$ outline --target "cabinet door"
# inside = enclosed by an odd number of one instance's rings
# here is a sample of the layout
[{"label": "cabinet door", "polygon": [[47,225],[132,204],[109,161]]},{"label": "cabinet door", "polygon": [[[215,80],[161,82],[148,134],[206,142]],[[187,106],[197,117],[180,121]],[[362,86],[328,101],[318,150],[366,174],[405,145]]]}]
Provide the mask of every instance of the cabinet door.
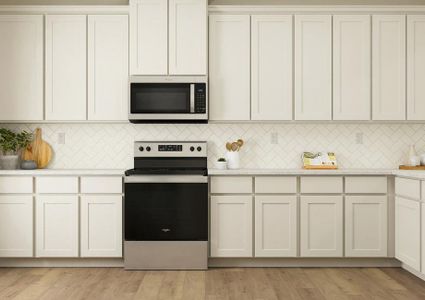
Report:
[{"label": "cabinet door", "polygon": [[251,63],[252,67],[251,74],[252,81],[251,120],[292,120],[292,114],[292,16],[252,16],[251,22],[252,34],[251,46],[252,52]]},{"label": "cabinet door", "polygon": [[87,50],[86,35],[86,16],[78,15],[46,15],[45,56],[46,75],[45,88],[45,95],[46,99],[45,112],[46,120],[86,120],[87,92],[87,74],[86,54]]},{"label": "cabinet door", "polygon": [[94,195],[92,196],[81,196],[81,257],[122,257],[122,195]]},{"label": "cabinet door", "polygon": [[387,257],[387,196],[346,196],[345,201],[345,256],[352,257]]},{"label": "cabinet door", "polygon": [[255,257],[295,257],[297,254],[297,196],[255,196]]},{"label": "cabinet door", "polygon": [[334,120],[370,120],[371,113],[371,33],[370,16],[358,15],[335,15],[333,23],[333,117]]},{"label": "cabinet door", "polygon": [[402,198],[396,196],[395,205],[395,257],[407,265],[420,272],[420,251],[421,243],[420,228],[421,224],[420,217],[420,203],[416,201]]},{"label": "cabinet door", "polygon": [[173,75],[207,75],[207,0],[169,0],[169,73]]},{"label": "cabinet door", "polygon": [[332,114],[332,29],[332,17],[327,15],[297,15],[295,18],[295,120],[331,120]]},{"label": "cabinet door", "polygon": [[372,81],[373,85],[372,90],[372,98],[373,120],[404,120],[406,117],[406,87],[406,57],[405,16],[397,15],[378,15],[373,17],[372,38],[372,55],[373,67],[372,72],[373,76]]},{"label": "cabinet door", "polygon": [[342,196],[301,196],[300,209],[300,233],[301,257],[342,257],[343,253],[343,200]]},{"label": "cabinet door", "polygon": [[0,257],[33,257],[33,197],[30,195],[26,196],[4,195],[0,197]]},{"label": "cabinet door", "polygon": [[0,121],[34,121],[43,120],[43,54],[43,16],[15,15],[1,15],[0,20]]},{"label": "cabinet door", "polygon": [[407,17],[407,95],[407,120],[425,120],[425,86],[424,82],[425,74],[425,15],[411,15]]},{"label": "cabinet door", "polygon": [[250,120],[250,16],[242,15],[211,15],[209,18],[209,74],[209,92],[210,120]]},{"label": "cabinet door", "polygon": [[48,196],[38,196],[36,199],[36,257],[78,257],[78,196],[68,195],[50,195]]},{"label": "cabinet door", "polygon": [[211,257],[252,257],[252,196],[211,196]]},{"label": "cabinet door", "polygon": [[422,203],[421,206],[421,227],[421,239],[422,243],[421,248],[422,253],[421,254],[421,259],[422,265],[421,270],[422,274],[425,274],[425,245],[423,244],[425,241],[425,203]]},{"label": "cabinet door", "polygon": [[127,120],[128,92],[128,17],[123,15],[99,15],[88,17],[88,120]]},{"label": "cabinet door", "polygon": [[138,75],[166,75],[168,72],[168,7],[167,0],[130,0],[130,62],[131,74]]}]

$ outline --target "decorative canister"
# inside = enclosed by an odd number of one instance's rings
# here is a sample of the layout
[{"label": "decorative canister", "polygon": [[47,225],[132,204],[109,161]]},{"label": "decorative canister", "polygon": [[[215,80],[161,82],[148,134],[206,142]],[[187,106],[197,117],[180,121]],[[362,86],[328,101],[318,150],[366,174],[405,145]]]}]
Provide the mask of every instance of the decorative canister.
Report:
[{"label": "decorative canister", "polygon": [[226,153],[227,165],[228,169],[239,169],[240,167],[240,159],[239,152],[237,151],[229,151]]}]

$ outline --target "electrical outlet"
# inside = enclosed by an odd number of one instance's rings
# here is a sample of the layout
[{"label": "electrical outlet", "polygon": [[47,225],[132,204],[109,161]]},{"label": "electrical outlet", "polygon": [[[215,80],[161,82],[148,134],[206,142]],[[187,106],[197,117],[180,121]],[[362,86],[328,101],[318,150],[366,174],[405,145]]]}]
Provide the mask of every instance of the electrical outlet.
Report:
[{"label": "electrical outlet", "polygon": [[277,145],[278,143],[278,133],[276,132],[272,132],[270,138],[271,136],[271,144]]},{"label": "electrical outlet", "polygon": [[355,143],[361,145],[363,144],[363,136],[364,136],[363,132],[357,132],[355,135]]},{"label": "electrical outlet", "polygon": [[57,143],[60,144],[64,145],[65,143],[65,137],[66,137],[64,132],[59,132],[57,135]]}]

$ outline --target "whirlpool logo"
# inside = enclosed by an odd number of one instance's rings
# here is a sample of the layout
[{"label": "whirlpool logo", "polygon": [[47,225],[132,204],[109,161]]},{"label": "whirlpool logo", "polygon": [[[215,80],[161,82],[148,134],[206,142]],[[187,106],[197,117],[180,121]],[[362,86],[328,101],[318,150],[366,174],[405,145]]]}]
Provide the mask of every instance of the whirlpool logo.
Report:
[{"label": "whirlpool logo", "polygon": [[168,228],[164,228],[160,230],[163,231],[161,232],[167,233],[171,231],[172,230]]}]

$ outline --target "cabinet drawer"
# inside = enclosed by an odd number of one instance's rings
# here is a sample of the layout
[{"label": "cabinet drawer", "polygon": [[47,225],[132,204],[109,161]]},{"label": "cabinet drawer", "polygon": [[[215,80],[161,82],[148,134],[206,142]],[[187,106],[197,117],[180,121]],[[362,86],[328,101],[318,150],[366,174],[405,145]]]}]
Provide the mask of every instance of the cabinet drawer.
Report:
[{"label": "cabinet drawer", "polygon": [[383,176],[354,176],[350,177],[345,177],[345,193],[361,193],[370,194],[383,193],[387,193],[387,178]]},{"label": "cabinet drawer", "polygon": [[296,176],[285,177],[281,177],[263,176],[261,177],[255,177],[255,192],[258,193],[296,193],[297,189]]},{"label": "cabinet drawer", "polygon": [[342,193],[343,188],[343,184],[342,177],[335,177],[331,176],[327,177],[323,176],[313,176],[309,177],[301,177],[300,184],[301,189],[301,193],[305,193],[309,194],[316,193]]},{"label": "cabinet drawer", "polygon": [[104,176],[88,176],[86,177],[81,177],[81,193],[85,193],[89,194],[93,193],[104,194],[122,194],[122,177],[116,176],[112,177]]},{"label": "cabinet drawer", "polygon": [[26,177],[28,176],[23,177],[19,176],[14,177],[12,176],[10,177],[0,177],[0,193],[7,193],[11,194],[26,193],[30,194],[33,193],[33,182],[32,177]]},{"label": "cabinet drawer", "polygon": [[401,196],[414,199],[420,199],[420,181],[418,180],[395,177],[395,194]]},{"label": "cabinet drawer", "polygon": [[211,193],[252,193],[252,177],[244,177],[222,176],[217,177],[211,177]]},{"label": "cabinet drawer", "polygon": [[36,177],[36,193],[52,193],[67,194],[78,193],[78,177],[52,176],[48,176],[44,177]]}]

